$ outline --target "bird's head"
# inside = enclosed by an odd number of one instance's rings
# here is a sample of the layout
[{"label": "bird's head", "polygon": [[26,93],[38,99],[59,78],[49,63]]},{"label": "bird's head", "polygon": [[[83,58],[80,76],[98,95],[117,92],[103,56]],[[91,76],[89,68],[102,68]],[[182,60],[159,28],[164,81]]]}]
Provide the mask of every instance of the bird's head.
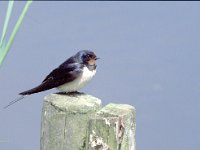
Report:
[{"label": "bird's head", "polygon": [[95,67],[96,63],[96,60],[100,58],[97,58],[94,52],[87,50],[81,50],[83,51],[79,51],[76,55],[78,55],[80,60],[81,60],[81,62],[87,65],[93,66],[94,65]]}]

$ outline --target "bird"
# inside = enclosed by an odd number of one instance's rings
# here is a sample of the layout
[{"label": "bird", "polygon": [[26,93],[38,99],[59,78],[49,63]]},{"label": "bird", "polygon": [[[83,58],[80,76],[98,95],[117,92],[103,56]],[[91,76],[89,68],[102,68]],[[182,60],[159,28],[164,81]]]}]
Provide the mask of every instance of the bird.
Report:
[{"label": "bird", "polygon": [[99,59],[93,51],[89,50],[81,50],[74,55],[69,58],[56,68],[49,73],[42,82],[42,83],[35,87],[31,89],[24,91],[20,93],[21,97],[17,99],[12,101],[6,106],[3,108],[6,108],[12,105],[22,99],[26,96],[44,91],[54,88],[57,88],[60,92],[69,93],[77,92],[82,88],[93,78],[96,73],[96,69],[97,65],[96,64],[96,60]]}]

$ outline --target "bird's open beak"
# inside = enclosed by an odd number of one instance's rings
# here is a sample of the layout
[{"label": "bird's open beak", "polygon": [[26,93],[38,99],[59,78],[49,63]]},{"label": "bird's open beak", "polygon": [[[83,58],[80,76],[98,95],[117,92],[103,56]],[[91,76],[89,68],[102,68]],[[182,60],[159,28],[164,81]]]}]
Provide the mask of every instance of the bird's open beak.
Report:
[{"label": "bird's open beak", "polygon": [[98,57],[96,58],[94,59],[96,60],[101,59]]}]

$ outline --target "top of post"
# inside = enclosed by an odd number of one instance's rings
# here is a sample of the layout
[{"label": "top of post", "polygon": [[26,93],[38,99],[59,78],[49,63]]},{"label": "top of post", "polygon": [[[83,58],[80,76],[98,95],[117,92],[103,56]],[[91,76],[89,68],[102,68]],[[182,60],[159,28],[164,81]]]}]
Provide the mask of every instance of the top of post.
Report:
[{"label": "top of post", "polygon": [[77,113],[77,112],[82,113],[88,113],[86,112],[96,109],[94,110],[100,109],[101,105],[101,100],[97,98],[87,94],[83,94],[81,93],[79,94],[72,95],[62,94],[52,94],[45,96],[45,102],[49,103],[57,109],[57,110],[66,112]]}]

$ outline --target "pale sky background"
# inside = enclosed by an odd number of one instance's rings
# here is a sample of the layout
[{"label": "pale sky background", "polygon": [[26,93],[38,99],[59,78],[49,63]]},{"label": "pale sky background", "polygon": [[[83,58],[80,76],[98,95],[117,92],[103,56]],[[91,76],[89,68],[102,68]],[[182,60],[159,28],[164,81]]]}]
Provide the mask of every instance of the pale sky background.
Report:
[{"label": "pale sky background", "polygon": [[[132,105],[137,109],[136,150],[196,150],[200,148],[200,55],[200,2],[33,2],[25,18],[8,55],[3,65],[0,69],[0,91],[1,95],[0,108],[0,150],[39,150],[40,140],[40,134],[41,112],[44,96],[57,91],[55,89],[30,96],[6,110],[1,109],[10,101],[16,98],[20,92],[38,85],[45,77],[52,70],[78,51],[84,49],[91,49],[101,58],[98,62],[97,74],[90,84],[80,91],[88,93],[101,99],[104,105],[108,103],[123,103]],[[25,2],[16,2],[11,20],[10,31],[13,26],[21,11]],[[0,1],[0,31],[2,30],[2,26],[7,6],[7,2]]]}]

